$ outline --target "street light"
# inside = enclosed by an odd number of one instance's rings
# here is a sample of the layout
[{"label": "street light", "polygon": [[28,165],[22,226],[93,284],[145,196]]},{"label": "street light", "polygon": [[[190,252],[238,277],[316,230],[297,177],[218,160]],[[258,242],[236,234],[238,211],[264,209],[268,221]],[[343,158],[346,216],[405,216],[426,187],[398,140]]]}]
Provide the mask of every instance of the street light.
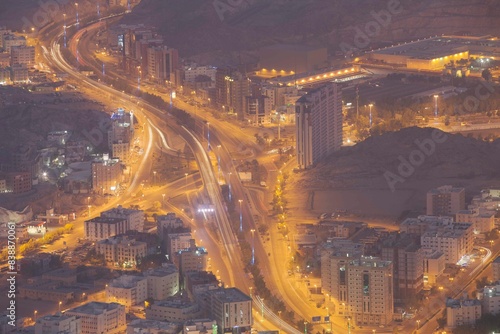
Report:
[{"label": "street light", "polygon": [[231,189],[231,177],[232,173],[230,172],[228,173],[229,177],[228,183],[229,189],[229,200],[230,202],[232,198]]},{"label": "street light", "polygon": [[187,179],[188,173],[185,173],[185,184],[187,190]]},{"label": "street light", "polygon": [[440,97],[436,94],[437,95],[434,95],[435,112],[435,117],[438,117],[438,97]]},{"label": "street light", "polygon": [[162,200],[164,203],[165,198],[165,194],[162,194]]},{"label": "street light", "polygon": [[90,219],[91,211],[91,205],[88,205],[88,216]]},{"label": "street light", "polygon": [[417,326],[417,332],[419,330],[420,320],[416,320]]},{"label": "street light", "polygon": [[62,301],[59,301],[58,305],[59,307],[59,312],[61,312],[61,309]]},{"label": "street light", "polygon": [[36,310],[34,310],[34,321],[36,324],[36,318],[38,311]]},{"label": "street light", "polygon": [[372,125],[372,111],[373,103],[370,103],[369,106],[369,126],[371,129]]},{"label": "street light", "polygon": [[154,177],[154,184],[155,186],[157,182],[156,181],[156,176],[157,172],[155,171],[153,171]]},{"label": "street light", "polygon": [[261,322],[265,321],[264,320],[264,298],[262,298],[261,301],[261,318],[262,316]]},{"label": "street light", "polygon": [[238,202],[239,202],[240,218],[240,225],[239,227],[241,233],[243,231],[242,220],[242,204],[243,200],[241,199],[239,199]]},{"label": "street light", "polygon": [[78,29],[79,23],[79,19],[78,6],[78,2],[75,3],[76,9],[76,25]]},{"label": "street light", "polygon": [[251,264],[254,265],[255,261],[255,256],[254,258],[255,253],[254,240],[254,235],[255,229],[251,229],[250,231],[252,235],[252,255]]},{"label": "street light", "polygon": [[250,295],[250,297],[252,297],[252,293],[253,287],[249,287]]}]

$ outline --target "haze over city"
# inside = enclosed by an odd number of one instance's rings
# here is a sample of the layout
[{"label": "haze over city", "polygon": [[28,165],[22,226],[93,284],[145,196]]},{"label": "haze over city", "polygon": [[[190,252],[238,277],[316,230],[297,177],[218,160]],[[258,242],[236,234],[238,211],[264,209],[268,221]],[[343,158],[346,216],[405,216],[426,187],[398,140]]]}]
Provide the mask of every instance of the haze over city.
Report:
[{"label": "haze over city", "polygon": [[495,0],[361,0],[341,1],[299,0],[79,0],[0,0],[0,333],[66,334],[129,333],[157,334],[250,333],[295,334],[340,333],[483,334],[500,333],[500,79],[500,7]]}]

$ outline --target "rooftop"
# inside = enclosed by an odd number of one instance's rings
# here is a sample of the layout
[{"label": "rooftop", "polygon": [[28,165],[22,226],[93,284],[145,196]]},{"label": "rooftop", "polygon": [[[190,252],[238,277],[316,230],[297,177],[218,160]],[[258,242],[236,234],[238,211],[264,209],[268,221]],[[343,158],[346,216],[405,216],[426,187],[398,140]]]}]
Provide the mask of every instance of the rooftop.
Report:
[{"label": "rooftop", "polygon": [[380,267],[383,268],[387,267],[391,265],[391,261],[385,261],[380,259],[380,258],[368,256],[363,256],[359,259],[353,260],[353,261],[349,263],[354,266],[356,266],[374,268]]},{"label": "rooftop", "polygon": [[440,194],[455,193],[459,193],[465,190],[464,188],[456,187],[454,187],[450,185],[447,185],[432,189],[428,191],[428,194]]},{"label": "rooftop", "polygon": [[119,288],[128,289],[136,287],[137,283],[146,279],[146,278],[142,276],[127,275],[123,275],[113,280],[109,283],[109,287],[115,288]]},{"label": "rooftop", "polygon": [[94,302],[90,302],[83,305],[74,308],[67,311],[69,313],[82,313],[92,315],[98,315],[103,313],[107,311],[115,310],[116,309],[123,306],[117,303],[112,303]]},{"label": "rooftop", "polygon": [[161,277],[170,275],[176,273],[178,273],[178,270],[176,266],[172,264],[165,264],[160,267],[155,268],[147,270],[144,274],[146,276],[152,276]]},{"label": "rooftop", "polygon": [[101,215],[106,216],[116,216],[118,215],[122,216],[123,215],[127,216],[133,214],[143,213],[143,211],[129,208],[123,208],[120,204],[118,207],[102,212]]},{"label": "rooftop", "polygon": [[127,327],[130,328],[137,328],[161,330],[167,330],[174,331],[178,329],[178,325],[174,323],[162,321],[143,319],[135,319],[128,323]]},{"label": "rooftop", "polygon": [[459,299],[461,300],[449,298],[446,301],[446,307],[455,308],[467,307],[474,306],[481,306],[481,302],[479,300],[475,299]]},{"label": "rooftop", "polygon": [[87,222],[99,223],[104,224],[116,224],[120,223],[124,221],[124,219],[120,218],[111,218],[100,216],[101,217],[96,217],[86,221]]},{"label": "rooftop", "polygon": [[251,301],[252,299],[237,288],[221,288],[217,289],[208,291],[210,295],[215,297],[225,303],[238,302]]}]

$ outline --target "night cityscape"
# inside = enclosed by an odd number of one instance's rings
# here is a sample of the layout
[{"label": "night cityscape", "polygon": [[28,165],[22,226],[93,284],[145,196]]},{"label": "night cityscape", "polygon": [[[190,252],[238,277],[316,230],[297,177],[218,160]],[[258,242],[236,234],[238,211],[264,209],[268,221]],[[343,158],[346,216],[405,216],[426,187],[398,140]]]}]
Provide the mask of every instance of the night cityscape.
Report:
[{"label": "night cityscape", "polygon": [[489,0],[0,0],[0,334],[226,334],[328,334],[500,334],[500,2]]}]

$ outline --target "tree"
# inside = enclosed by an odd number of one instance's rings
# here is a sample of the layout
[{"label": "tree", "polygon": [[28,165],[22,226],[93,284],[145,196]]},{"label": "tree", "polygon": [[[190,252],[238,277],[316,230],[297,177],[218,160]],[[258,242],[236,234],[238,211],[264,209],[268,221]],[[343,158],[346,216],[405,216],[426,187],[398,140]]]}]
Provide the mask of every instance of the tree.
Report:
[{"label": "tree", "polygon": [[486,70],[483,70],[481,75],[485,80],[489,82],[490,80],[491,82],[492,76],[492,75],[489,69],[484,69]]}]

